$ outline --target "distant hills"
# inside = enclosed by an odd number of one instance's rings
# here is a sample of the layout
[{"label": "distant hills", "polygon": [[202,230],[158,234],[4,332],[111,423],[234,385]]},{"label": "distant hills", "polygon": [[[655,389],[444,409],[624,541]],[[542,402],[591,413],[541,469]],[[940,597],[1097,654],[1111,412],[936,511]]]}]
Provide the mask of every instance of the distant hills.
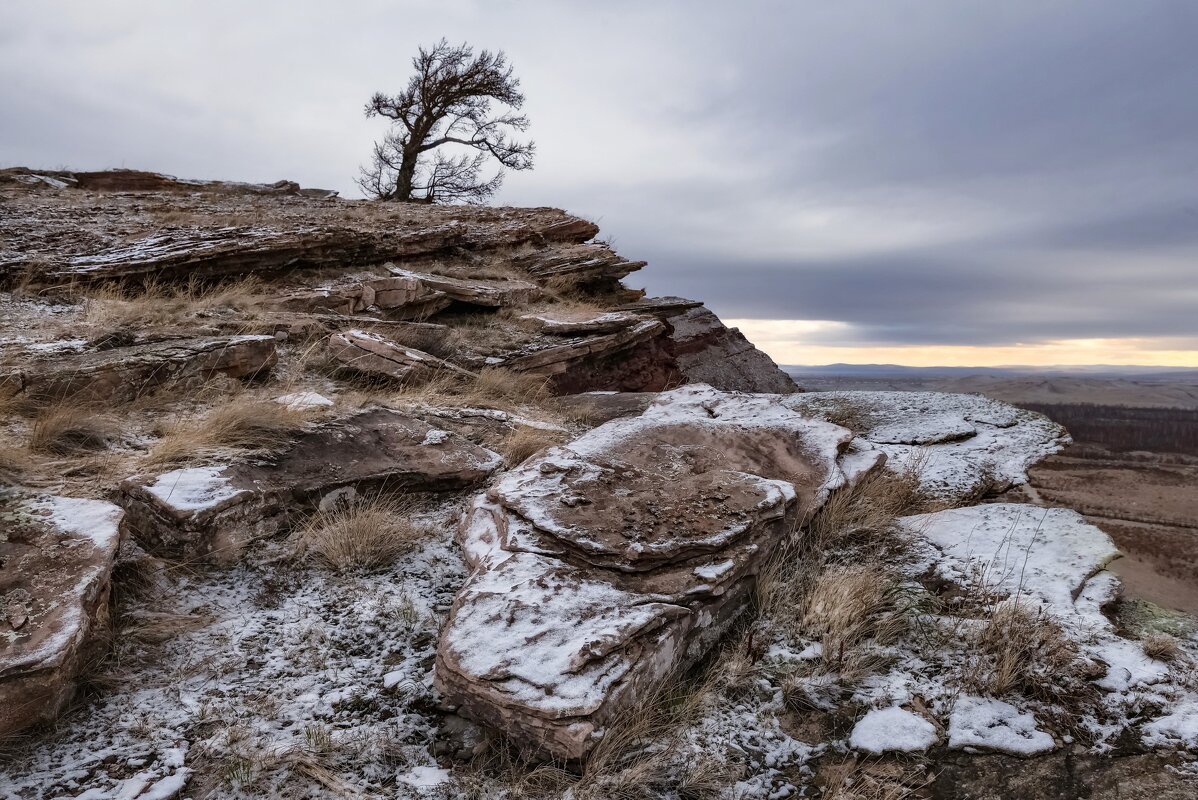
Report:
[{"label": "distant hills", "polygon": [[1052,367],[909,367],[898,365],[871,365],[834,364],[821,366],[788,366],[784,368],[801,386],[810,391],[857,390],[937,391],[975,393],[1017,404],[1089,404],[1136,407],[1198,409],[1198,369],[1112,366]]},{"label": "distant hills", "polygon": [[1009,377],[1108,377],[1135,378],[1141,380],[1198,380],[1198,368],[1146,366],[1104,365],[972,367],[917,367],[889,364],[853,364],[837,363],[826,365],[787,365],[782,368],[793,376],[828,376],[884,378],[891,377],[914,378],[942,378],[976,376]]}]

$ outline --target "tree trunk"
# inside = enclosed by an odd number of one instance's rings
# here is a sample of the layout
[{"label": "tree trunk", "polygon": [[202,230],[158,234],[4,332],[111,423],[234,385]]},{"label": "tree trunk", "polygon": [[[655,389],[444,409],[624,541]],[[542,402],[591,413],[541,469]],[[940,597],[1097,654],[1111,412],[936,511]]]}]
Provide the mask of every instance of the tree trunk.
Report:
[{"label": "tree trunk", "polygon": [[413,185],[419,153],[415,148],[404,149],[400,167],[397,174],[395,192],[392,199],[401,202],[410,202],[412,199]]}]

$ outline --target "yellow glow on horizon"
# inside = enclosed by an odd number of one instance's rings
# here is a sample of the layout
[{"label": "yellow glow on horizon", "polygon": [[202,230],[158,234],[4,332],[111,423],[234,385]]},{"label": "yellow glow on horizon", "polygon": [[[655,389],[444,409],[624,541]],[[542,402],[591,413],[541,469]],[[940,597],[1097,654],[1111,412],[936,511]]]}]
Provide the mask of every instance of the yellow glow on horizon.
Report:
[{"label": "yellow glow on horizon", "polygon": [[1003,366],[1060,366],[1101,365],[1179,367],[1198,367],[1198,349],[1181,349],[1170,339],[1132,338],[1074,339],[1004,346],[932,345],[833,346],[809,341],[813,335],[831,333],[849,328],[843,323],[830,321],[738,319],[725,321],[728,326],[739,328],[749,340],[779,363],[813,365],[836,363],[871,364],[894,364],[918,367],[943,366],[984,367]]}]

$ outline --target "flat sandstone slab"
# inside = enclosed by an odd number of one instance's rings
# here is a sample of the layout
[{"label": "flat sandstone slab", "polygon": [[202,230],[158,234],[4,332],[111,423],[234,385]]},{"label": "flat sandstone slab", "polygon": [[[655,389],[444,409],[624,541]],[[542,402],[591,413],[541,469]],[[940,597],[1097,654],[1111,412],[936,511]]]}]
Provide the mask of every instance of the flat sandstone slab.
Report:
[{"label": "flat sandstone slab", "polygon": [[128,511],[130,530],[149,551],[175,556],[201,556],[220,563],[233,562],[253,539],[277,533],[319,505],[329,494],[346,487],[366,488],[387,486],[426,490],[463,489],[482,483],[501,463],[501,456],[418,419],[387,409],[375,408],[301,434],[291,446],[271,458],[177,469],[161,474],[130,477],[122,484],[123,504]]}]

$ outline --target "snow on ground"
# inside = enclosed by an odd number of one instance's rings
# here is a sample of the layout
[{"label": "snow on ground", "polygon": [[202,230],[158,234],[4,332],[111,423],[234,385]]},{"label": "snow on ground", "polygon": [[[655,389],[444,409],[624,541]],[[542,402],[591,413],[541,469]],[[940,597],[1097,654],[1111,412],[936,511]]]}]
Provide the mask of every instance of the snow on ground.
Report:
[{"label": "snow on ground", "polygon": [[[453,790],[454,774],[430,755],[440,719],[432,686],[433,655],[441,621],[467,570],[450,534],[460,505],[452,500],[434,518],[439,537],[382,572],[345,577],[274,559],[285,544],[277,541],[234,570],[171,570],[172,584],[162,595],[130,600],[112,683],[62,721],[55,732],[29,743],[5,764],[0,798],[167,798],[185,783],[188,796],[212,785],[214,798],[277,794],[293,797],[322,797],[332,792],[304,771],[316,764],[346,786],[390,797],[440,797]],[[722,689],[678,735],[678,773],[711,758],[736,768],[724,797],[746,800],[798,796],[809,788],[818,759],[850,752],[916,752],[939,747],[1032,754],[1072,740],[1102,752],[1128,730],[1149,747],[1198,749],[1198,697],[1187,660],[1169,664],[1146,657],[1139,642],[1121,637],[1101,610],[1118,592],[1118,580],[1103,568],[1115,554],[1108,538],[1072,512],[997,503],[906,518],[913,557],[899,567],[911,595],[927,591],[919,581],[930,574],[998,596],[1014,594],[1053,617],[1098,668],[1092,683],[1098,698],[1069,721],[1067,711],[1024,696],[983,697],[960,686],[967,659],[959,638],[981,623],[929,606],[918,612],[918,630],[952,630],[955,642],[913,633],[875,651],[885,657],[879,670],[850,681],[821,667],[821,642],[770,634],[762,658],[743,682]],[[927,453],[926,485],[952,494],[974,486],[989,473],[1018,483],[1025,465],[1059,446],[1060,432],[1037,416],[976,398],[930,394],[899,408],[886,394],[834,393],[851,399],[874,415],[897,415],[852,442],[851,458],[884,451],[893,462]],[[721,418],[762,426],[817,425],[829,453],[847,441],[842,428],[795,418],[805,400],[717,394],[706,387],[685,387],[649,409],[652,415]],[[203,508],[221,494],[218,474],[182,471],[160,487],[177,507]],[[818,740],[798,733],[795,720],[848,712],[851,727]],[[613,431],[634,436],[635,419],[584,436],[581,447],[604,447]],[[1198,647],[1183,642],[1188,658],[1198,657]]]},{"label": "snow on ground", "polygon": [[1064,621],[1088,627],[1107,625],[1100,609],[1074,605],[1088,581],[1103,571],[1119,554],[1110,538],[1071,509],[1043,508],[1024,504],[995,503],[904,517],[903,526],[916,533],[920,541],[930,544],[927,566],[960,586],[979,580],[984,591],[1024,596],[1045,606]]},{"label": "snow on ground", "polygon": [[957,700],[949,718],[948,735],[950,749],[978,750],[1001,752],[1013,755],[1028,756],[1052,750],[1056,746],[1052,736],[1038,728],[1035,717],[1006,702],[992,698],[962,696]]},{"label": "snow on ground", "polygon": [[892,751],[903,752],[922,752],[937,743],[938,736],[935,726],[925,718],[896,706],[871,710],[856,724],[850,737],[850,745],[856,749],[876,754]]},{"label": "snow on ground", "polygon": [[314,391],[302,391],[287,394],[276,397],[274,401],[294,410],[311,408],[330,407],[334,405],[334,401]]},{"label": "snow on ground", "polygon": [[[173,585],[160,596],[132,600],[126,612],[130,624],[110,665],[114,684],[70,714],[51,734],[32,742],[6,765],[0,798],[85,797],[91,799],[168,797],[194,769],[188,791],[196,790],[199,776],[216,782],[214,798],[277,791],[289,797],[325,796],[319,785],[297,775],[297,766],[317,761],[350,785],[370,791],[392,786],[415,797],[430,786],[436,765],[429,752],[437,721],[421,711],[432,706],[432,665],[438,625],[464,576],[463,563],[450,534],[459,507],[454,503],[434,519],[441,535],[387,570],[367,575],[339,576],[300,565],[276,562],[270,553],[230,570],[174,571]],[[398,774],[425,776],[420,786],[397,785]]]}]

